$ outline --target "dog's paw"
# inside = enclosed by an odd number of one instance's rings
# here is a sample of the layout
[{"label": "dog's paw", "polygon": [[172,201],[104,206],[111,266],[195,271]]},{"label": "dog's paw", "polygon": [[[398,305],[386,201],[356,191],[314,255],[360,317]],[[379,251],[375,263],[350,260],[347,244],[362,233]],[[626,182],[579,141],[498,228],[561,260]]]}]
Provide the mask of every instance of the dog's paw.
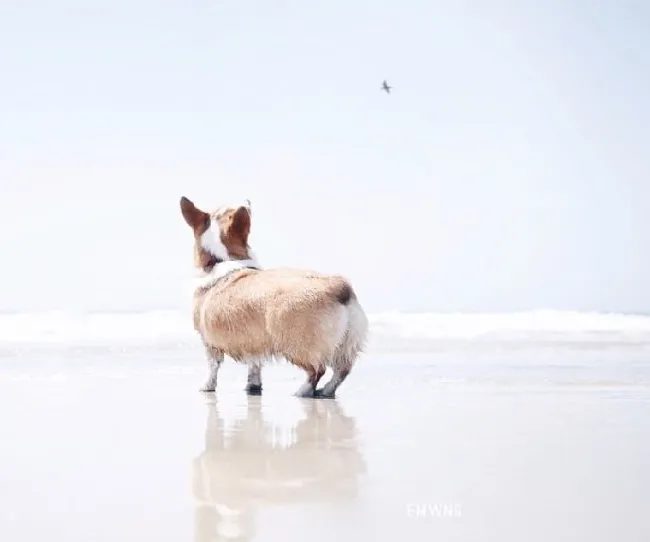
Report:
[{"label": "dog's paw", "polygon": [[258,396],[262,395],[262,386],[260,385],[256,385],[250,384],[246,386],[245,390],[248,395],[254,396]]},{"label": "dog's paw", "polygon": [[314,390],[313,397],[313,398],[322,399],[333,399],[335,398],[335,394],[327,394],[323,393],[322,389],[317,389],[319,390]]},{"label": "dog's paw", "polygon": [[301,387],[301,388],[296,391],[293,395],[296,397],[303,398],[313,398],[314,396],[315,391],[313,389],[309,388],[309,389]]}]

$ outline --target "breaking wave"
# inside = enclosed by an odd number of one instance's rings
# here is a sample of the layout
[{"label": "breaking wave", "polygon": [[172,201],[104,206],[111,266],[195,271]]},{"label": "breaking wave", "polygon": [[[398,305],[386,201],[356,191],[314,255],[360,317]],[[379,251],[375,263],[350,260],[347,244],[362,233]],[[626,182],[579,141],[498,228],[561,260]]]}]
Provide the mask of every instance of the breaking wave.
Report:
[{"label": "breaking wave", "polygon": [[[650,316],[541,310],[511,313],[382,313],[369,315],[371,326],[371,346],[409,347],[480,343],[506,344],[539,343],[554,345],[570,343],[599,345],[610,344],[650,345]],[[7,346],[29,345],[90,346],[157,346],[194,343],[196,339],[189,314],[182,311],[153,311],[136,313],[72,313],[66,312],[10,313],[0,314],[0,345]]]}]

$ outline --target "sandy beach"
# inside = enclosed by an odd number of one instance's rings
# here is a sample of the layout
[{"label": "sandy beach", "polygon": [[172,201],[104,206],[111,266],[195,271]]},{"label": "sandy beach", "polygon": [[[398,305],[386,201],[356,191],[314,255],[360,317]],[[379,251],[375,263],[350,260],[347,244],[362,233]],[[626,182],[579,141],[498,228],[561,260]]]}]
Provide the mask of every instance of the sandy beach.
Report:
[{"label": "sandy beach", "polygon": [[0,540],[9,542],[166,541],[250,541],[360,539],[426,541],[437,539],[465,541],[647,541],[650,533],[646,509],[650,498],[650,443],[648,357],[643,349],[464,352],[460,351],[404,353],[374,351],[365,356],[334,401],[297,399],[291,395],[303,377],[286,364],[266,368],[264,396],[250,398],[242,391],[246,370],[230,363],[224,367],[217,394],[198,393],[204,369],[199,350],[195,347],[153,349],[43,348],[30,351],[4,350],[0,379]]}]

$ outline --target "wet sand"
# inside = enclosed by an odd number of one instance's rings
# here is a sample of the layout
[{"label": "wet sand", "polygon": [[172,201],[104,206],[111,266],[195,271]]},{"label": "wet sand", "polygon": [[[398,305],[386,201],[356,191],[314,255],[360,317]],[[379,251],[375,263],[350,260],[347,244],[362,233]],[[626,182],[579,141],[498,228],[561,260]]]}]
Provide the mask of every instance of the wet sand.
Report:
[{"label": "wet sand", "polygon": [[[67,366],[37,365],[32,371],[6,370],[0,380],[0,540],[9,542],[168,541],[311,541],[351,540],[408,541],[645,541],[650,540],[647,506],[650,501],[650,388],[632,378],[614,380],[609,374],[557,373],[537,367],[523,373],[498,361],[488,373],[501,375],[495,380],[444,378],[453,371],[434,356],[383,355],[372,366],[368,359],[342,387],[337,400],[306,400],[290,396],[302,378],[289,367],[267,368],[263,397],[247,397],[242,390],[246,371],[226,365],[216,394],[199,394],[203,366],[195,361],[184,366],[160,351],[154,361],[109,362],[115,354]],[[481,374],[481,361],[467,373]]]}]

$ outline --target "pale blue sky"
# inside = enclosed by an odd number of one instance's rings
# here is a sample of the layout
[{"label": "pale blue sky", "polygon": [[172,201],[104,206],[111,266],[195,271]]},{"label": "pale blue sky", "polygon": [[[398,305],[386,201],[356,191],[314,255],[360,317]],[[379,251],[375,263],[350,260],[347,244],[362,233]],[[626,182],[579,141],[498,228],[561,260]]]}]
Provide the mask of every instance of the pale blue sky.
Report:
[{"label": "pale blue sky", "polygon": [[[123,309],[173,308],[184,304],[183,280],[191,273],[191,235],[180,216],[177,199],[183,194],[206,206],[248,197],[254,205],[253,245],[264,264],[302,266],[349,275],[369,310],[512,310],[544,307],[586,310],[649,311],[650,181],[650,5],[628,2],[466,2],[333,0],[326,2],[183,0],[35,1],[0,3],[0,147],[2,280],[0,284],[0,310],[26,310],[50,308]],[[395,87],[390,97],[378,90],[384,77]]]}]

